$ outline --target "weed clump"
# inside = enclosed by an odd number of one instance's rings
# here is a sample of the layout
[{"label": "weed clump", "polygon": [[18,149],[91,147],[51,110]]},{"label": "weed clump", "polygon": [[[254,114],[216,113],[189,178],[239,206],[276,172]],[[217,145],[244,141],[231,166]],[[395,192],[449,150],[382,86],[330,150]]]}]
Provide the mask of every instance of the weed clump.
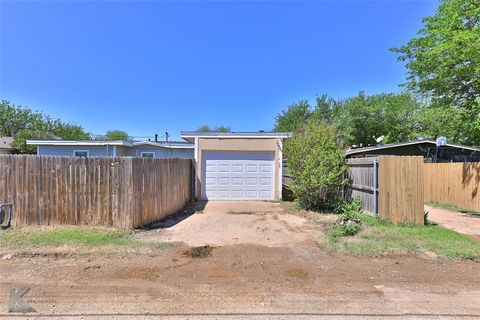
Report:
[{"label": "weed clump", "polygon": [[201,246],[189,248],[188,250],[184,251],[184,255],[194,258],[204,258],[212,255],[213,249],[214,248],[208,245],[204,245],[206,246]]}]

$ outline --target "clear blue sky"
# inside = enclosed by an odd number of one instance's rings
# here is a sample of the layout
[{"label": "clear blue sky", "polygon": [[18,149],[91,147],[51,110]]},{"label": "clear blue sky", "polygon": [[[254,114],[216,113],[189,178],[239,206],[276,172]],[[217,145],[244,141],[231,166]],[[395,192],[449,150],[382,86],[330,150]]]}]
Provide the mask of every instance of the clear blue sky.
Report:
[{"label": "clear blue sky", "polygon": [[316,96],[325,93],[335,98],[356,95],[361,89],[369,93],[400,91],[398,85],[405,80],[405,68],[388,49],[403,44],[411,38],[421,26],[422,17],[433,14],[439,4],[435,1],[386,1],[310,1],[306,2],[254,1],[163,2],[159,1],[40,2],[0,1],[0,98],[38,109],[53,116],[79,124],[92,133],[103,133],[109,129],[123,129],[135,136],[144,136],[167,131],[177,137],[180,130],[193,130],[202,124],[231,126],[234,131],[270,130],[275,116],[287,105],[302,99],[314,100]]}]

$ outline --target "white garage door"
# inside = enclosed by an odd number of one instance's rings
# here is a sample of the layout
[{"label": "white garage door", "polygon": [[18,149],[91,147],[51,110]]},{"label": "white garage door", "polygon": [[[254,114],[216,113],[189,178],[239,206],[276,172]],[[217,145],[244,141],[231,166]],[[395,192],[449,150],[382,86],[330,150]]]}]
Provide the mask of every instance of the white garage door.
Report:
[{"label": "white garage door", "polygon": [[237,152],[215,151],[203,151],[203,178],[202,199],[207,200],[274,200],[274,152]]}]

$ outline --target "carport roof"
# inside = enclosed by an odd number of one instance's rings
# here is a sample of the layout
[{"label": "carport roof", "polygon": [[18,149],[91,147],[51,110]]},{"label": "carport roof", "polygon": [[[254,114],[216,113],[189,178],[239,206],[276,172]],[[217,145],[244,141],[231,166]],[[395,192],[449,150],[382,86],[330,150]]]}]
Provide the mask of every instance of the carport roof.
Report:
[{"label": "carport roof", "polygon": [[263,131],[257,132],[211,132],[189,131],[181,131],[181,137],[186,140],[192,142],[192,138],[193,139],[197,137],[206,138],[259,138],[263,139],[268,138],[287,138],[291,136],[291,132],[267,132]]}]

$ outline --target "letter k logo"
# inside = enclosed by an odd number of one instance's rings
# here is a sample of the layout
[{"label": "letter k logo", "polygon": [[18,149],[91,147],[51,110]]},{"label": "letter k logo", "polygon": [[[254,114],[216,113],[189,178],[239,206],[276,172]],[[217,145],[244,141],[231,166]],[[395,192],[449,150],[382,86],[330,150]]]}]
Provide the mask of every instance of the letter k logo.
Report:
[{"label": "letter k logo", "polygon": [[9,313],[10,312],[25,313],[32,312],[36,312],[36,310],[31,307],[22,297],[28,292],[30,288],[28,287],[24,287],[17,290],[15,289],[11,289],[10,292],[10,298],[8,306]]}]

